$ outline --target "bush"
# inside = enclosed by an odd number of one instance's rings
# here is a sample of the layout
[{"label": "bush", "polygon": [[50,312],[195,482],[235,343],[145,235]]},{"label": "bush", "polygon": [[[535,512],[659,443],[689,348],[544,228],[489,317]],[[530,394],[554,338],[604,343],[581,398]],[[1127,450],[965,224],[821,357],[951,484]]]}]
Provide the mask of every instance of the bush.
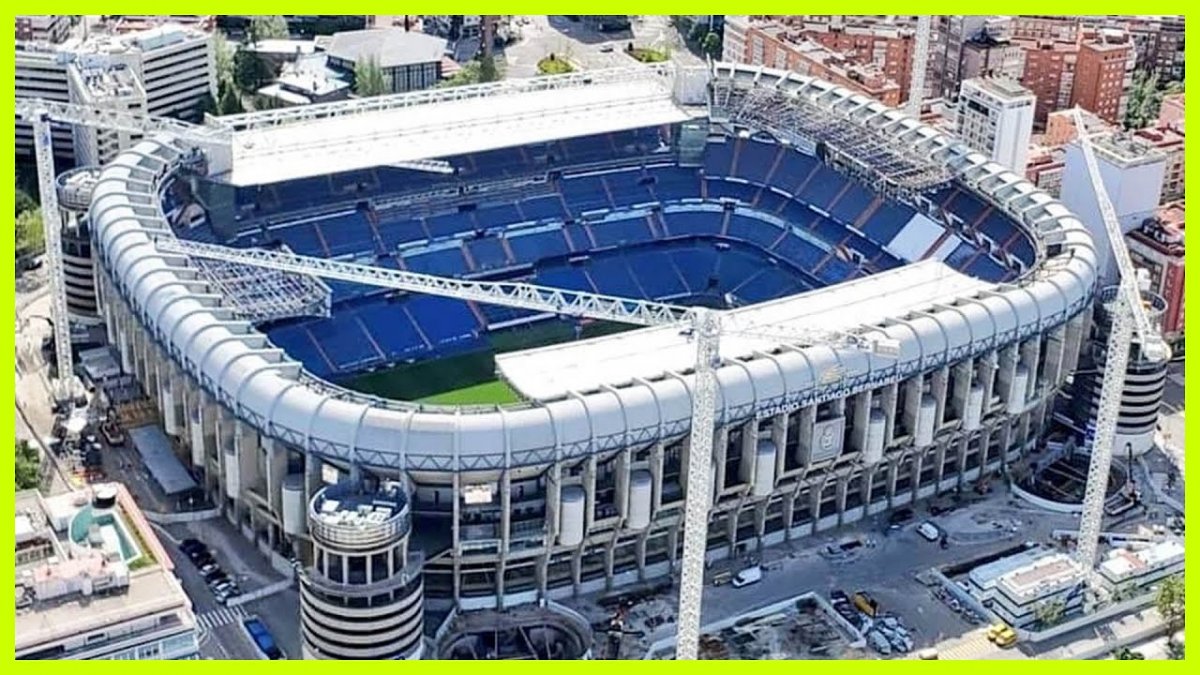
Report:
[{"label": "bush", "polygon": [[669,59],[669,52],[665,50],[658,50],[650,48],[635,48],[627,49],[627,53],[633,58],[643,63],[653,63],[664,62]]},{"label": "bush", "polygon": [[574,71],[574,67],[567,61],[558,58],[552,54],[551,55],[539,61],[538,66],[539,73],[552,75],[569,73]]},{"label": "bush", "polygon": [[38,451],[35,447],[24,441],[17,441],[15,448],[15,464],[14,468],[16,487],[16,491],[37,488],[41,482],[40,469],[41,463]]}]

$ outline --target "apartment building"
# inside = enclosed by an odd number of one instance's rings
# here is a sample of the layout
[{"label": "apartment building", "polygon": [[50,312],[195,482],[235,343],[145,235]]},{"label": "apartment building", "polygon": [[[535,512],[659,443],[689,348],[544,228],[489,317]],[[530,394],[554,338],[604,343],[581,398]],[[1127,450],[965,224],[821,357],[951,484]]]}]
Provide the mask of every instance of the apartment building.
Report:
[{"label": "apartment building", "polygon": [[962,83],[956,114],[956,134],[968,144],[1019,175],[1025,171],[1033,125],[1035,98],[1033,94],[1014,80],[991,78],[972,78]]},{"label": "apartment building", "polygon": [[1162,332],[1168,341],[1173,342],[1183,339],[1185,327],[1185,294],[1184,290],[1185,274],[1185,210],[1183,200],[1160,206],[1152,218],[1146,220],[1126,237],[1131,258],[1136,266],[1147,270],[1150,277],[1150,289],[1164,298],[1167,306],[1161,317]]},{"label": "apartment building", "polygon": [[71,26],[71,17],[67,15],[15,15],[15,32],[17,41],[32,41],[54,43],[61,43],[69,37]]}]

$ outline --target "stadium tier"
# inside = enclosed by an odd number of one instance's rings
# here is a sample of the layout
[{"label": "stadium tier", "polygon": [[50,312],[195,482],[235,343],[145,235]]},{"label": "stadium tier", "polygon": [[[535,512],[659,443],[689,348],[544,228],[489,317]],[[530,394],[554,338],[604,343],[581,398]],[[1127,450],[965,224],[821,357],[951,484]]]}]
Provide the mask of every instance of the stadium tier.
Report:
[{"label": "stadium tier", "polygon": [[[423,594],[465,608],[504,606],[587,593],[668,576],[679,553],[694,346],[676,326],[619,331],[614,326],[344,282],[331,282],[329,316],[298,316],[250,326],[197,284],[186,259],[155,253],[150,225],[132,205],[169,196],[172,215],[194,202],[207,214],[200,224],[171,222],[177,237],[234,246],[285,246],[294,252],[463,279],[514,281],[717,308],[762,325],[882,333],[900,344],[894,359],[829,345],[784,345],[753,334],[722,335],[712,496],[710,559],[806,536],[969,483],[1028,453],[1044,429],[1056,395],[1076,366],[1095,276],[1091,238],[1062,205],[958,142],[843,89],[794,74],[717,63],[707,75],[712,117],[662,125],[644,123],[641,101],[632,100],[603,120],[606,130],[560,138],[562,120],[538,121],[555,134],[547,141],[444,157],[451,174],[379,166],[252,187],[230,187],[218,176],[183,175],[188,146],[174,138],[148,138],[105,168],[93,204],[107,326],[124,362],[173,421],[167,428],[221,508],[265,549],[297,554],[314,580],[333,569],[314,567],[314,551],[337,540],[310,505],[333,474],[345,485],[403,485],[405,551],[422,551]],[[949,174],[950,181],[897,191],[841,161],[861,148],[837,146],[844,139],[880,139],[890,134],[905,140],[871,152],[872,166],[915,144],[926,161]],[[768,83],[808,108],[767,120],[775,127],[749,129],[722,110],[715,92],[750,91]],[[500,111],[527,92],[500,87],[482,90]],[[819,108],[831,117],[821,138],[812,126],[788,126]],[[143,165],[162,172],[153,186],[128,177]],[[593,84],[565,78],[563,101]]]}]

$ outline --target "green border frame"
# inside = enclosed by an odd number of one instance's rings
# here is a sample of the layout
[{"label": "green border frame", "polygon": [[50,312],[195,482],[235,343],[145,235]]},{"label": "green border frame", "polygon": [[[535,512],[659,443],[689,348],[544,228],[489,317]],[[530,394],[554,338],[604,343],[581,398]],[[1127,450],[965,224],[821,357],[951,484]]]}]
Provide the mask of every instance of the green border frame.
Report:
[{"label": "green border frame", "polygon": [[[240,2],[113,2],[120,9],[138,9],[154,12],[169,6],[219,13],[246,9],[326,7],[331,3],[308,0],[244,0]],[[1057,0],[1042,3],[1019,0],[992,8],[1009,14],[1032,13],[1056,13],[1115,14],[1130,13],[1132,2]],[[607,662],[576,662],[572,666],[595,672],[631,668],[645,672],[715,672],[730,666],[720,662],[698,662],[687,664],[659,661]],[[594,0],[576,5],[593,9],[655,10],[665,14],[668,9],[723,11],[733,3],[671,0],[639,3]],[[860,666],[894,671],[930,668],[954,671],[962,665],[917,665],[931,662],[895,660],[878,662],[846,661],[812,661],[800,667],[821,672],[852,672]],[[1184,672],[1185,662],[1140,662],[1138,666],[1118,665],[1117,661],[1072,666],[1055,663],[1039,666],[1037,661],[1025,661],[1023,666],[1047,673],[1076,668],[1083,674],[1094,668],[1127,670],[1130,666],[1157,672]],[[803,8],[869,14],[888,14],[902,8],[897,3],[878,0],[844,0],[804,3]],[[561,3],[516,2],[451,2],[459,11],[502,11],[526,13],[533,9],[561,9]],[[249,673],[256,668],[330,673],[330,666],[306,661],[255,662],[240,667],[233,662],[219,666],[230,673]],[[7,256],[16,242],[6,236],[0,240],[0,260],[5,261],[5,272],[0,275],[0,303],[6,312],[15,312],[12,267]],[[7,604],[0,612],[0,660],[13,660],[15,605]],[[943,0],[918,0],[904,3],[902,9],[935,14],[951,14],[965,8],[962,3]],[[50,660],[46,662],[14,662],[19,672],[32,672],[35,667],[40,675],[75,672],[84,665]],[[98,2],[28,0],[20,5],[28,13],[46,13],[71,7],[97,8]],[[152,662],[122,661],[118,662],[93,662],[86,666],[94,672],[147,672],[160,666]],[[1140,13],[1188,14],[1186,2],[1173,1],[1151,2],[1136,8]],[[448,667],[455,672],[470,673],[474,665],[465,661],[439,665],[421,661],[399,666],[432,673]],[[556,667],[528,662],[492,662],[483,667],[514,673]],[[800,8],[795,2],[753,2],[749,8],[760,14],[783,13]],[[988,660],[971,667],[982,672],[1011,675],[1009,662]],[[5,137],[2,160],[9,176],[15,171],[14,137]],[[741,667],[763,668],[764,672],[794,673],[797,666],[787,662],[763,662],[756,666],[747,664]],[[1200,37],[1189,20],[1187,56],[1200,62]],[[6,91],[13,91],[15,57],[5,58],[0,77]],[[373,2],[339,2],[343,9],[371,9],[394,8],[377,0]],[[1188,516],[1200,512],[1200,486],[1185,497]],[[1200,551],[1200,535],[1194,527],[1185,542],[1189,558]],[[14,337],[0,331],[0,350],[15,355]],[[446,10],[443,3],[416,2],[406,8],[410,10]],[[0,491],[1,512],[13,513],[13,493]],[[343,672],[366,672],[367,664],[347,663],[336,667]],[[11,546],[15,531],[0,526],[0,543]],[[181,662],[176,666],[187,670],[207,668],[207,661]],[[13,460],[3,460],[3,484],[12,479]],[[1188,597],[1197,597],[1196,587],[1200,580],[1192,574],[1187,581]],[[1185,409],[1195,409],[1196,390],[1185,390]],[[1193,169],[1186,182],[1193,191],[1200,190],[1200,178]],[[1186,427],[1188,438],[1200,430],[1200,422],[1188,417]],[[0,429],[12,434],[16,419],[2,416]],[[1200,282],[1195,275],[1186,282],[1186,295],[1191,296]],[[1200,321],[1195,313],[1186,326],[1186,334],[1194,333]],[[1186,369],[1186,379],[1191,380],[1200,366],[1191,361]],[[6,406],[15,393],[7,380],[3,390]],[[1189,86],[1197,85],[1199,64],[1185,80]],[[1194,143],[1187,151],[1186,159],[1200,158],[1200,151]],[[4,211],[10,208],[15,193],[3,192]],[[5,580],[14,577],[14,569],[5,567],[2,573]],[[12,109],[14,99],[5,97],[1,107]],[[1187,259],[1200,258],[1200,250],[1192,249]],[[1187,118],[1200,118],[1195,108]],[[1187,454],[1193,454],[1190,443],[1185,443]]]}]

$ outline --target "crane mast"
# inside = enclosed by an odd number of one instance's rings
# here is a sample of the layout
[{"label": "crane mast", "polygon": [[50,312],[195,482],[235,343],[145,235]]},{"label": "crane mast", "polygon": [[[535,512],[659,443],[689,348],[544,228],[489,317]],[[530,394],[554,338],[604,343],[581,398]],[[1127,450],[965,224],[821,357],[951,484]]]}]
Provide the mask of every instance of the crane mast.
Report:
[{"label": "crane mast", "polygon": [[1104,371],[1093,435],[1093,439],[1075,557],[1091,578],[1095,576],[1094,568],[1104,511],[1104,506],[1122,397],[1135,333],[1140,343],[1142,357],[1152,361],[1165,360],[1170,353],[1159,334],[1152,327],[1141,298],[1137,275],[1124,242],[1124,235],[1102,179],[1092,142],[1086,135],[1086,129],[1080,110],[1076,106],[1073,115],[1079,142],[1119,274],[1117,293],[1108,307],[1110,314],[1110,332],[1106,343]]},{"label": "crane mast", "polygon": [[919,118],[922,102],[924,97],[932,18],[930,15],[918,15],[914,38],[913,56],[910,77],[910,87],[905,108],[905,112],[914,118]]},{"label": "crane mast", "polygon": [[46,265],[48,271],[54,348],[57,367],[57,376],[53,386],[53,397],[60,402],[68,401],[74,397],[74,365],[71,345],[69,320],[65,292],[64,266],[62,246],[62,222],[57,196],[50,115],[44,111],[38,111],[32,115],[35,156],[41,205]]}]

